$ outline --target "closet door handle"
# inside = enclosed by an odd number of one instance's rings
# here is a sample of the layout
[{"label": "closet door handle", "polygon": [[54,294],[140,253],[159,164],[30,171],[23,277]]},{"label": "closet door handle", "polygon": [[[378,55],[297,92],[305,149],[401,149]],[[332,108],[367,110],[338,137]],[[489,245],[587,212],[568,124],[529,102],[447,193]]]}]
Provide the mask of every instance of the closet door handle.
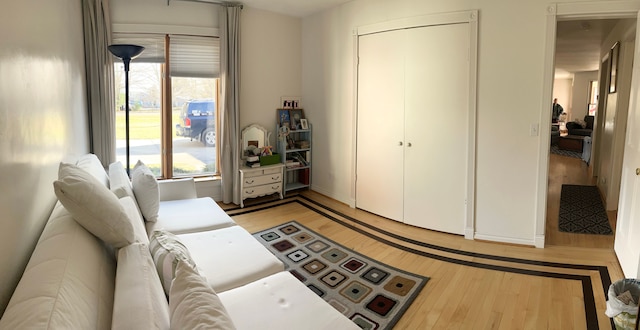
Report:
[{"label": "closet door handle", "polygon": [[403,145],[403,142],[401,141],[399,141],[398,145],[401,146]]},{"label": "closet door handle", "polygon": [[411,142],[407,143],[407,147],[411,147],[413,145],[410,143]]}]

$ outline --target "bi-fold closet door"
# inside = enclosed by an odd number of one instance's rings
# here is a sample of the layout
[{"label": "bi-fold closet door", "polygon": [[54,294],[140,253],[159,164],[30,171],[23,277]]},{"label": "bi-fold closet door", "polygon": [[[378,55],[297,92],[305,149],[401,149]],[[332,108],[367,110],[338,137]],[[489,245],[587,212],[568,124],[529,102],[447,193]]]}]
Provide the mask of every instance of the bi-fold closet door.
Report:
[{"label": "bi-fold closet door", "polygon": [[361,35],[358,39],[358,94],[356,172],[356,207],[382,216],[416,226],[463,235],[468,211],[470,151],[470,104],[469,100],[470,62],[470,23],[455,23],[399,29]]}]

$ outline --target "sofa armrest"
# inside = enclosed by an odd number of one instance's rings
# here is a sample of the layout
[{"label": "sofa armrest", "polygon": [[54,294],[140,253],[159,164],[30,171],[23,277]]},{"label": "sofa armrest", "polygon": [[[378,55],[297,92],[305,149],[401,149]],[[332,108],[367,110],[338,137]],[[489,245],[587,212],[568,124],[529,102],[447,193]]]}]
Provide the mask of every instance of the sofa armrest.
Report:
[{"label": "sofa armrest", "polygon": [[158,181],[158,185],[160,197],[160,201],[165,201],[185,199],[193,199],[197,198],[197,194],[195,186],[195,182],[193,178],[183,178],[185,179],[162,180]]}]

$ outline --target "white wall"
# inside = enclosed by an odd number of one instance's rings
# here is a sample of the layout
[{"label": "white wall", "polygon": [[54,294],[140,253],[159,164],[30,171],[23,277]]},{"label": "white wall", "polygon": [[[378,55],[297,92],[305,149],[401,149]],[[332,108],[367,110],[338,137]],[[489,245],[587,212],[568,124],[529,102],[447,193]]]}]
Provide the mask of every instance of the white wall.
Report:
[{"label": "white wall", "polygon": [[[534,244],[538,187],[538,169],[540,136],[530,136],[529,125],[541,123],[541,109],[550,109],[551,100],[541,100],[543,84],[545,37],[548,1],[464,0],[433,2],[414,0],[355,0],[344,5],[303,19],[303,98],[307,115],[314,124],[314,156],[313,189],[352,205],[355,199],[353,166],[355,146],[352,142],[355,136],[354,45],[352,29],[359,26],[419,15],[479,9],[478,111],[477,130],[476,234],[496,240]],[[448,100],[433,100],[434,104]],[[381,173],[381,188],[385,173]]]},{"label": "white wall", "polygon": [[618,80],[616,93],[607,95],[607,102],[605,112],[597,114],[597,120],[603,121],[603,128],[594,138],[598,139],[599,153],[598,162],[598,186],[605,200],[606,210],[617,210],[620,192],[620,184],[624,145],[627,124],[626,120],[628,113],[630,91],[631,73],[633,65],[633,54],[635,34],[635,20],[622,20],[615,27],[603,43],[601,58],[612,47],[615,42],[620,42],[620,49],[618,61]]},{"label": "white wall", "polygon": [[574,74],[573,88],[572,93],[572,102],[571,115],[568,120],[583,119],[588,113],[589,94],[590,82],[599,80],[599,71],[590,71],[588,72],[579,72]]},{"label": "white wall", "polygon": [[571,103],[573,99],[572,97],[573,85],[573,74],[571,77],[565,78],[558,78],[554,79],[553,92],[553,97],[549,102],[549,115],[551,116],[552,103],[554,98],[558,98],[558,103],[563,107],[563,111],[567,113],[567,120],[570,120],[571,116],[570,114],[572,106]]},{"label": "white wall", "polygon": [[81,2],[76,0],[41,1],[26,0],[3,2],[0,14],[0,189],[0,281],[0,314],[3,312],[39,237],[55,201],[52,183],[57,177],[58,163],[63,160],[71,161],[75,156],[88,152],[88,120],[87,116]]},{"label": "white wall", "polygon": [[[241,39],[240,50],[241,58],[240,103],[240,129],[255,123],[264,126],[269,132],[274,132],[276,127],[276,110],[280,103],[280,96],[301,96],[302,57],[301,52],[301,19],[252,8],[245,6],[242,11],[241,22]],[[306,101],[303,97],[301,103],[306,115],[310,115],[306,108]],[[277,136],[273,133],[270,142],[275,146]]]}]

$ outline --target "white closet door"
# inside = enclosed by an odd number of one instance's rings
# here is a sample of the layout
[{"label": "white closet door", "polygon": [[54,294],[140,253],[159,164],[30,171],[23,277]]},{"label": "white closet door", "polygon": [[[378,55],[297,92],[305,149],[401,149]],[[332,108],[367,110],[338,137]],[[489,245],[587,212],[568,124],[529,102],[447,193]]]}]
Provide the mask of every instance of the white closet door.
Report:
[{"label": "white closet door", "polygon": [[406,144],[404,170],[405,174],[404,187],[404,223],[440,231],[458,234],[464,234],[466,208],[465,204],[467,185],[469,102],[469,23],[414,28],[406,30],[407,36],[405,100],[405,138]]},{"label": "white closet door", "polygon": [[356,207],[394,220],[403,221],[403,153],[404,133],[404,63],[402,47],[404,36],[404,31],[393,31],[362,36],[359,40],[358,96],[356,187]]}]

